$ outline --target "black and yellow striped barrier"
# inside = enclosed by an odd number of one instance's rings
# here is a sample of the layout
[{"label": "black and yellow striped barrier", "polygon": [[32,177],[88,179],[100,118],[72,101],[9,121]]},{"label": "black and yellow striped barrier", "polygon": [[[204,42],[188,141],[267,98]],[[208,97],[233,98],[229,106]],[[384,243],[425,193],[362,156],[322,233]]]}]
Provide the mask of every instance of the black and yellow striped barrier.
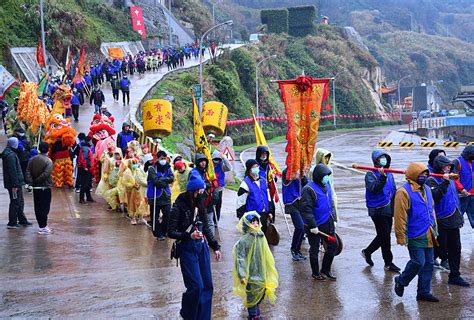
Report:
[{"label": "black and yellow striped barrier", "polygon": [[437,145],[437,143],[436,142],[432,142],[424,141],[426,142],[421,142],[421,147],[436,147]]},{"label": "black and yellow striped barrier", "polygon": [[454,142],[446,141],[448,142],[444,142],[443,146],[446,147],[452,147],[456,148],[460,146],[460,143],[458,142]]},{"label": "black and yellow striped barrier", "polygon": [[393,146],[393,142],[381,141],[383,142],[379,142],[378,145],[380,147],[391,147]]},{"label": "black and yellow striped barrier", "polygon": [[472,142],[467,142],[466,145],[474,145],[474,141],[470,141]]},{"label": "black and yellow striped barrier", "polygon": [[413,142],[399,142],[399,146],[402,147],[414,147],[415,145],[415,143]]}]

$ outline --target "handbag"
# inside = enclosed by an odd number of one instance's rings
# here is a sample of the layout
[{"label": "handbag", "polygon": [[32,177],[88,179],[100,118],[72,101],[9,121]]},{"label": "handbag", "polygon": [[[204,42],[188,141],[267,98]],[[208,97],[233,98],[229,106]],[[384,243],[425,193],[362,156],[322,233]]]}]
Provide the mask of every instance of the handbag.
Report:
[{"label": "handbag", "polygon": [[266,232],[265,235],[269,244],[275,246],[277,246],[278,245],[280,240],[280,236],[277,228],[273,223],[269,222],[267,226]]}]

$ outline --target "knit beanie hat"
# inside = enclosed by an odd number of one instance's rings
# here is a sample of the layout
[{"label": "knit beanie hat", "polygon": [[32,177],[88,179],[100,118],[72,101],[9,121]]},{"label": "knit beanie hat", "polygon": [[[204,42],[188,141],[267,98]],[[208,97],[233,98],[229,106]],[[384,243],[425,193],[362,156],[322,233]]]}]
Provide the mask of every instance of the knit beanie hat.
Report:
[{"label": "knit beanie hat", "polygon": [[186,190],[189,191],[194,191],[198,190],[203,189],[205,188],[205,184],[201,176],[196,172],[191,172],[186,186]]},{"label": "knit beanie hat", "polygon": [[19,140],[15,137],[12,137],[8,138],[7,142],[7,146],[13,148],[13,149],[17,149],[19,144]]},{"label": "knit beanie hat", "polygon": [[248,160],[247,160],[245,164],[247,172],[248,171],[250,171],[250,170],[255,164],[259,164],[258,163],[255,159],[250,159]]}]

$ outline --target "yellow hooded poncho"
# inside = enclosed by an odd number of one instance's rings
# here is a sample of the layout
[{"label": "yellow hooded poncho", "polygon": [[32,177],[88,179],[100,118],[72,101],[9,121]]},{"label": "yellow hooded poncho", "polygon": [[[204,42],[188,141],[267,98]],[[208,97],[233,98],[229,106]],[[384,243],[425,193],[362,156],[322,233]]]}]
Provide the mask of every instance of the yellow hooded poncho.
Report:
[{"label": "yellow hooded poncho", "polygon": [[[275,267],[275,262],[263,232],[261,230],[261,224],[256,228],[250,223],[252,216],[260,217],[255,210],[244,214],[237,225],[237,228],[243,235],[234,246],[232,254],[234,259],[233,276],[233,292],[244,299],[244,306],[247,308],[252,307],[259,303],[264,297],[274,303],[276,299],[275,291],[278,286],[278,273]],[[240,282],[245,279],[245,283]]]}]

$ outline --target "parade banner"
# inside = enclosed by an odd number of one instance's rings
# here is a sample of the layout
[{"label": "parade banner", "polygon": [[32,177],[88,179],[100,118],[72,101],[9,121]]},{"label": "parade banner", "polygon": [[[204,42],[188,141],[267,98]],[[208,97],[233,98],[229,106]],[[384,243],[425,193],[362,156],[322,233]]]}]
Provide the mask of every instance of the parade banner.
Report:
[{"label": "parade banner", "polygon": [[133,6],[129,8],[132,16],[133,31],[134,30],[138,33],[139,33],[142,39],[146,39],[146,33],[144,20],[142,12],[142,8],[138,6]]},{"label": "parade banner", "polygon": [[85,53],[84,46],[81,50],[81,52],[78,60],[75,67],[76,68],[73,83],[80,82],[82,79],[85,73]]},{"label": "parade banner", "polygon": [[206,173],[207,178],[210,182],[216,180],[215,172],[210,150],[210,146],[208,142],[201,122],[201,118],[199,114],[198,108],[193,93],[193,99],[192,97],[193,105],[193,111],[194,115],[193,116],[194,136],[195,152],[204,154],[208,160],[208,169]]},{"label": "parade banner", "polygon": [[0,65],[0,99],[4,99],[5,96],[8,90],[17,83],[16,79],[3,67],[5,66]]},{"label": "parade banner", "polygon": [[36,51],[36,56],[37,62],[40,67],[41,68],[45,68],[46,66],[45,60],[44,53],[41,42],[41,39],[39,39]]},{"label": "parade banner", "polygon": [[326,104],[326,110],[330,111],[329,98],[329,78],[319,79],[314,79],[308,76],[301,76],[294,80],[281,80],[277,81],[279,85],[283,102],[285,106],[285,110],[288,120],[288,131],[286,137],[288,143],[286,148],[287,156],[286,163],[288,168],[287,173],[287,179],[296,179],[309,172],[318,134],[318,130],[322,105],[325,100]]},{"label": "parade banner", "polygon": [[117,59],[122,60],[124,56],[124,54],[122,48],[108,48],[108,54],[111,59]]}]

